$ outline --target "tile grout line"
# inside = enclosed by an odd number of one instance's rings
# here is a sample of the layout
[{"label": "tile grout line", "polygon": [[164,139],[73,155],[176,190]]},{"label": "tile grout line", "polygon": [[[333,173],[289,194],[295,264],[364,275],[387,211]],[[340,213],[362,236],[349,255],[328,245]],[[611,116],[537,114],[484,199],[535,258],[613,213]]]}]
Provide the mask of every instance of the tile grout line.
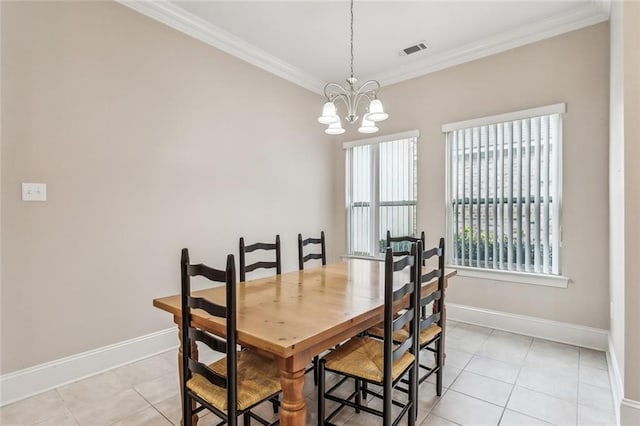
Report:
[{"label": "tile grout line", "polygon": [[516,384],[520,375],[522,370],[524,367],[527,357],[528,357],[532,347],[534,339],[532,338],[527,349],[527,351],[523,360],[519,368],[511,390],[503,408],[498,424],[499,425],[502,420],[503,417],[511,398],[513,393],[515,390]]},{"label": "tile grout line", "polygon": [[59,392],[58,388],[54,388],[54,390],[59,397],[62,402],[63,405],[66,410],[76,423],[77,425],[81,425],[80,421],[78,420],[74,414],[69,408],[66,404],[63,395]]},{"label": "tile grout line", "polygon": [[131,388],[144,400],[144,401],[148,403],[150,407],[151,407],[164,418],[171,424],[173,425],[173,422],[165,415],[160,410],[156,408],[154,404],[153,404],[143,395],[134,387]]}]

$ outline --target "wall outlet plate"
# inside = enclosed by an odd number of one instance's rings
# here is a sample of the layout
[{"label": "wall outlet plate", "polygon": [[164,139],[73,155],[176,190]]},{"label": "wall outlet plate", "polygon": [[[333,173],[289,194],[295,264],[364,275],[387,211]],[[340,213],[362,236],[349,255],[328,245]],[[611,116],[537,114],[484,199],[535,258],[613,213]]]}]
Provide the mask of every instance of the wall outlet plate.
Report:
[{"label": "wall outlet plate", "polygon": [[46,184],[42,183],[22,183],[22,201],[47,201],[47,195]]}]

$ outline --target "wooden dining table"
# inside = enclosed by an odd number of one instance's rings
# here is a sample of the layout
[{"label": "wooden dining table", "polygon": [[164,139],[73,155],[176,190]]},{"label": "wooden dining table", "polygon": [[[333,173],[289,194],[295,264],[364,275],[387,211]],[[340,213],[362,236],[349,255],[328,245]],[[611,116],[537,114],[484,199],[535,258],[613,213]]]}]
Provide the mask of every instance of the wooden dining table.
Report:
[{"label": "wooden dining table", "polygon": [[[315,356],[382,321],[384,309],[384,262],[360,259],[350,259],[345,261],[308,269],[237,283],[237,341],[244,347],[249,347],[272,357],[279,367],[282,392],[280,411],[280,423],[285,426],[306,424],[306,408],[303,390],[305,379],[305,370]],[[221,319],[208,316],[204,312],[196,310],[192,312],[193,323],[217,335],[225,336],[225,324]],[[179,326],[181,315],[180,294],[153,300],[153,306],[173,314],[175,323]],[[197,296],[201,296],[220,304],[225,304],[225,288],[221,286],[193,292]],[[407,270],[398,273],[393,281],[401,284],[409,280]],[[423,293],[431,291],[438,284],[436,280],[423,284]],[[445,283],[457,271],[446,269]]]}]

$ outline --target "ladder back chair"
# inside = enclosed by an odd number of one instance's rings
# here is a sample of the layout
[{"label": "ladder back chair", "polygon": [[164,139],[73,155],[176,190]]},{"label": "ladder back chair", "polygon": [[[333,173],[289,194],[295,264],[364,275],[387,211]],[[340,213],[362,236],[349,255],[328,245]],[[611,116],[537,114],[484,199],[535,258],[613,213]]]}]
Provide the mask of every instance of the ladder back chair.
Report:
[{"label": "ladder back chair", "polygon": [[[182,315],[181,319],[182,369],[183,373],[181,385],[183,397],[182,410],[184,426],[192,425],[194,415],[205,409],[209,410],[229,425],[236,425],[238,416],[243,415],[243,425],[249,425],[252,418],[264,425],[274,424],[263,419],[251,411],[253,407],[267,400],[274,401],[281,390],[278,368],[273,361],[248,350],[237,352],[236,321],[236,289],[235,264],[233,255],[228,255],[225,270],[217,270],[203,264],[190,264],[188,250],[184,248],[181,255],[181,301]],[[190,278],[197,276],[201,276],[211,281],[226,283],[226,306],[218,305],[205,298],[192,296]],[[203,310],[212,316],[226,319],[226,340],[214,335],[192,323],[192,309]],[[225,353],[225,357],[209,365],[201,364],[192,353],[192,345],[195,341],[204,344],[214,351]]]},{"label": "ladder back chair", "polygon": [[[418,341],[417,330],[419,294],[418,277],[419,254],[422,250],[421,243],[413,244],[409,255],[394,261],[392,250],[387,247],[385,259],[384,294],[384,340],[367,337],[354,337],[321,359],[319,363],[318,404],[318,425],[331,425],[330,421],[346,406],[354,408],[357,414],[362,411],[382,417],[383,426],[396,425],[406,414],[408,425],[415,425],[417,409],[417,397]],[[392,399],[393,390],[407,374],[409,376],[408,399],[407,403]],[[355,390],[346,399],[334,393],[351,377],[355,382]],[[382,411],[362,403],[363,393],[365,398],[369,395],[382,399],[383,405]],[[392,333],[405,327],[409,333],[407,338],[401,345],[393,342]],[[326,391],[325,375],[328,371],[344,377]],[[409,275],[403,275],[408,281],[401,285],[394,282],[394,273],[410,269]],[[338,407],[325,418],[325,399],[340,403]],[[395,310],[408,298],[408,307],[397,316]],[[374,384],[382,387],[382,394],[370,389],[366,384]],[[392,405],[400,406],[400,411],[396,417],[392,420]]]},{"label": "ladder back chair", "polygon": [[[410,251],[406,249],[416,242],[421,241],[423,247],[425,247],[425,234],[423,230],[420,237],[404,236],[392,237],[390,231],[387,229],[386,247],[391,249],[393,256],[405,256],[410,254]],[[366,330],[367,335],[382,339],[384,336],[383,324],[380,323]],[[402,329],[395,332],[393,337],[395,342],[402,342],[407,338],[407,334],[405,330]]]},{"label": "ladder back chair", "polygon": [[[303,239],[302,234],[298,234],[298,250],[299,270],[303,270],[306,262],[313,259],[317,259],[321,260],[322,266],[326,265],[326,257],[325,236],[324,231],[321,231],[320,238],[311,238]],[[311,244],[320,245],[320,253],[309,253],[306,255],[304,255],[304,247]]]},{"label": "ladder back chair", "polygon": [[422,243],[422,246],[425,247],[425,234],[422,230],[420,237],[406,236],[402,236],[392,237],[391,232],[387,229],[386,247],[391,248],[394,256],[405,256],[410,254],[409,248],[411,244],[417,242],[419,239]]},{"label": "ladder back chair", "polygon": [[420,307],[424,307],[433,302],[433,311],[430,315],[426,315],[425,309],[420,309],[419,332],[419,346],[421,351],[425,349],[434,353],[434,364],[430,366],[420,360],[420,372],[424,369],[425,373],[419,376],[418,385],[432,375],[436,373],[436,391],[438,396],[442,395],[443,377],[444,351],[445,327],[446,323],[445,318],[445,245],[444,238],[440,238],[438,246],[424,251],[420,256],[424,261],[437,258],[437,266],[427,270],[423,268],[419,281],[423,284],[437,279],[437,286],[432,287],[433,291],[428,294],[421,294],[420,301]]},{"label": "ladder back chair", "polygon": [[[246,245],[243,237],[240,238],[239,243],[240,282],[246,281],[246,273],[251,272],[257,269],[263,268],[265,269],[276,268],[276,274],[281,275],[281,248],[279,235],[276,235],[276,239],[275,243],[255,243],[250,245]],[[256,251],[256,250],[275,251],[275,261],[258,261],[252,264],[246,265],[246,254]]]},{"label": "ladder back chair", "polygon": [[[308,261],[315,259],[320,260],[322,265],[326,265],[326,254],[325,235],[324,231],[321,231],[320,238],[309,238],[303,239],[302,234],[298,233],[298,252],[299,270],[304,270],[304,264]],[[317,365],[319,358],[318,354],[313,358],[312,365],[304,371],[307,373],[313,370],[314,381],[314,385],[317,385],[318,378],[317,373]],[[315,252],[304,255],[304,247],[309,245],[320,245],[320,253]]]}]

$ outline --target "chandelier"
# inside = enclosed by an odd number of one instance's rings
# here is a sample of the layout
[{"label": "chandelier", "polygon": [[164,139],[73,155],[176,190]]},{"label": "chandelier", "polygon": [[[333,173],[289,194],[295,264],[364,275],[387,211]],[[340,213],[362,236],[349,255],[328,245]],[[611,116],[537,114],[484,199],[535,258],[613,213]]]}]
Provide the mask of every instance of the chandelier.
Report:
[{"label": "chandelier", "polygon": [[375,80],[369,80],[360,86],[356,86],[358,81],[353,72],[354,53],[353,40],[353,23],[354,19],[353,8],[353,0],[350,1],[350,16],[351,20],[350,31],[351,35],[350,42],[350,77],[346,79],[347,86],[332,82],[325,85],[324,94],[327,100],[322,109],[322,115],[318,118],[318,122],[329,125],[325,133],[332,135],[338,135],[346,132],[337,113],[336,101],[340,100],[345,105],[347,114],[345,118],[351,125],[359,119],[357,112],[360,102],[366,99],[369,103],[358,129],[359,133],[374,133],[379,130],[375,123],[388,119],[388,114],[383,111],[382,103],[377,97],[377,90],[381,87],[379,82]]}]

